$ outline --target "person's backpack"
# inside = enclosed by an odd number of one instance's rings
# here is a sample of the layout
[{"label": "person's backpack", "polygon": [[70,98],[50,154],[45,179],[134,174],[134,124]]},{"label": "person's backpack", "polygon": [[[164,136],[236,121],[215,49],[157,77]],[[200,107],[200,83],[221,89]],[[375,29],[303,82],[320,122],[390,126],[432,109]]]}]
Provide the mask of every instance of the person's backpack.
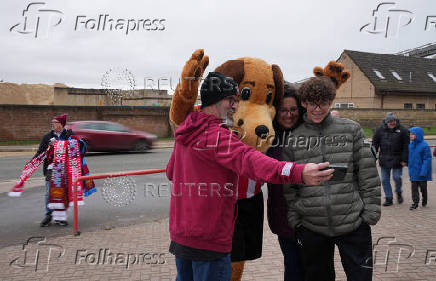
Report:
[{"label": "person's backpack", "polygon": [[433,156],[436,157],[436,146],[433,153]]}]

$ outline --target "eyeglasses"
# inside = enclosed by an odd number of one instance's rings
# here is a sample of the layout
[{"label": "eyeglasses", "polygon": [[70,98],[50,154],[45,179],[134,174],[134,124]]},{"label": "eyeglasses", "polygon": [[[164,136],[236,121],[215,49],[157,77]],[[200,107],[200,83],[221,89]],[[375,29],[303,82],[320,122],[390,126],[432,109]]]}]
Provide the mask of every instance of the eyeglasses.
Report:
[{"label": "eyeglasses", "polygon": [[331,103],[332,102],[327,102],[325,101],[320,103],[308,102],[306,103],[308,108],[315,110],[316,108],[320,108],[320,109],[322,108],[329,107]]},{"label": "eyeglasses", "polygon": [[59,121],[51,121],[51,124],[61,123]]},{"label": "eyeglasses", "polygon": [[237,98],[230,96],[226,98],[228,101],[230,105],[231,106],[233,106],[236,102],[237,104],[239,100]]},{"label": "eyeglasses", "polygon": [[298,107],[296,106],[294,107],[292,107],[288,109],[283,108],[279,109],[279,113],[284,115],[288,113],[294,113],[298,111]]}]

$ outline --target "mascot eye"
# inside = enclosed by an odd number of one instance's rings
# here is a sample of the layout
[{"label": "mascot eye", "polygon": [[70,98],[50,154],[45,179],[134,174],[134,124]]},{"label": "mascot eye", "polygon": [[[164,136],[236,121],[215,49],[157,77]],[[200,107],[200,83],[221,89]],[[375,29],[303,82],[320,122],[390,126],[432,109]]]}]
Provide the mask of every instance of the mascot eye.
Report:
[{"label": "mascot eye", "polygon": [[248,87],[244,87],[241,92],[241,96],[242,100],[248,100],[250,97],[251,93],[251,89]]},{"label": "mascot eye", "polygon": [[272,99],[272,93],[270,90],[267,94],[266,99],[266,103],[269,104]]}]

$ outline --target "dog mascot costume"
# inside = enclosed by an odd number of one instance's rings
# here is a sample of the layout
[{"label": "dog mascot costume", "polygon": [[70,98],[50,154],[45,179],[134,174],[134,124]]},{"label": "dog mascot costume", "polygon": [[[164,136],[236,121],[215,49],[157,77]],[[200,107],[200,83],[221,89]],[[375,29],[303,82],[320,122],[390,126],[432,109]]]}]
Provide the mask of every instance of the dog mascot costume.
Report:
[{"label": "dog mascot costume", "polygon": [[[232,60],[228,60],[214,70],[232,78],[237,83],[240,90],[240,99],[237,110],[233,116],[234,124],[233,130],[244,143],[255,148],[264,153],[271,145],[275,135],[272,123],[276,113],[276,109],[279,105],[283,96],[284,86],[283,75],[279,66],[274,64],[270,65],[260,59],[248,57]],[[231,256],[232,266],[232,280],[241,280],[246,260],[253,260],[261,257],[262,249],[264,207],[263,196],[261,189],[262,182],[256,182],[250,179],[240,176],[237,202],[238,212],[235,224]],[[172,101],[170,111],[170,119],[175,126],[181,125],[188,113],[200,109],[194,106],[197,99],[199,84],[205,69],[209,63],[209,57],[204,55],[204,51],[200,49],[195,51],[185,65],[181,75],[181,80],[177,86]],[[337,88],[349,78],[349,72],[343,72],[343,66],[332,60],[325,68],[317,67],[313,70],[316,76],[329,76],[335,83]]]}]

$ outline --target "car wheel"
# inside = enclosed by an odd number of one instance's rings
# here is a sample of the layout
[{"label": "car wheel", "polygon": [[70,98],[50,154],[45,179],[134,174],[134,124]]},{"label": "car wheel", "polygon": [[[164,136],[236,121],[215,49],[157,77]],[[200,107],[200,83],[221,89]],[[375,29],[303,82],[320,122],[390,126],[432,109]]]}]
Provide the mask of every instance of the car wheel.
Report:
[{"label": "car wheel", "polygon": [[145,140],[139,140],[135,145],[135,146],[134,150],[138,152],[144,152],[150,149],[149,145],[148,144]]}]

